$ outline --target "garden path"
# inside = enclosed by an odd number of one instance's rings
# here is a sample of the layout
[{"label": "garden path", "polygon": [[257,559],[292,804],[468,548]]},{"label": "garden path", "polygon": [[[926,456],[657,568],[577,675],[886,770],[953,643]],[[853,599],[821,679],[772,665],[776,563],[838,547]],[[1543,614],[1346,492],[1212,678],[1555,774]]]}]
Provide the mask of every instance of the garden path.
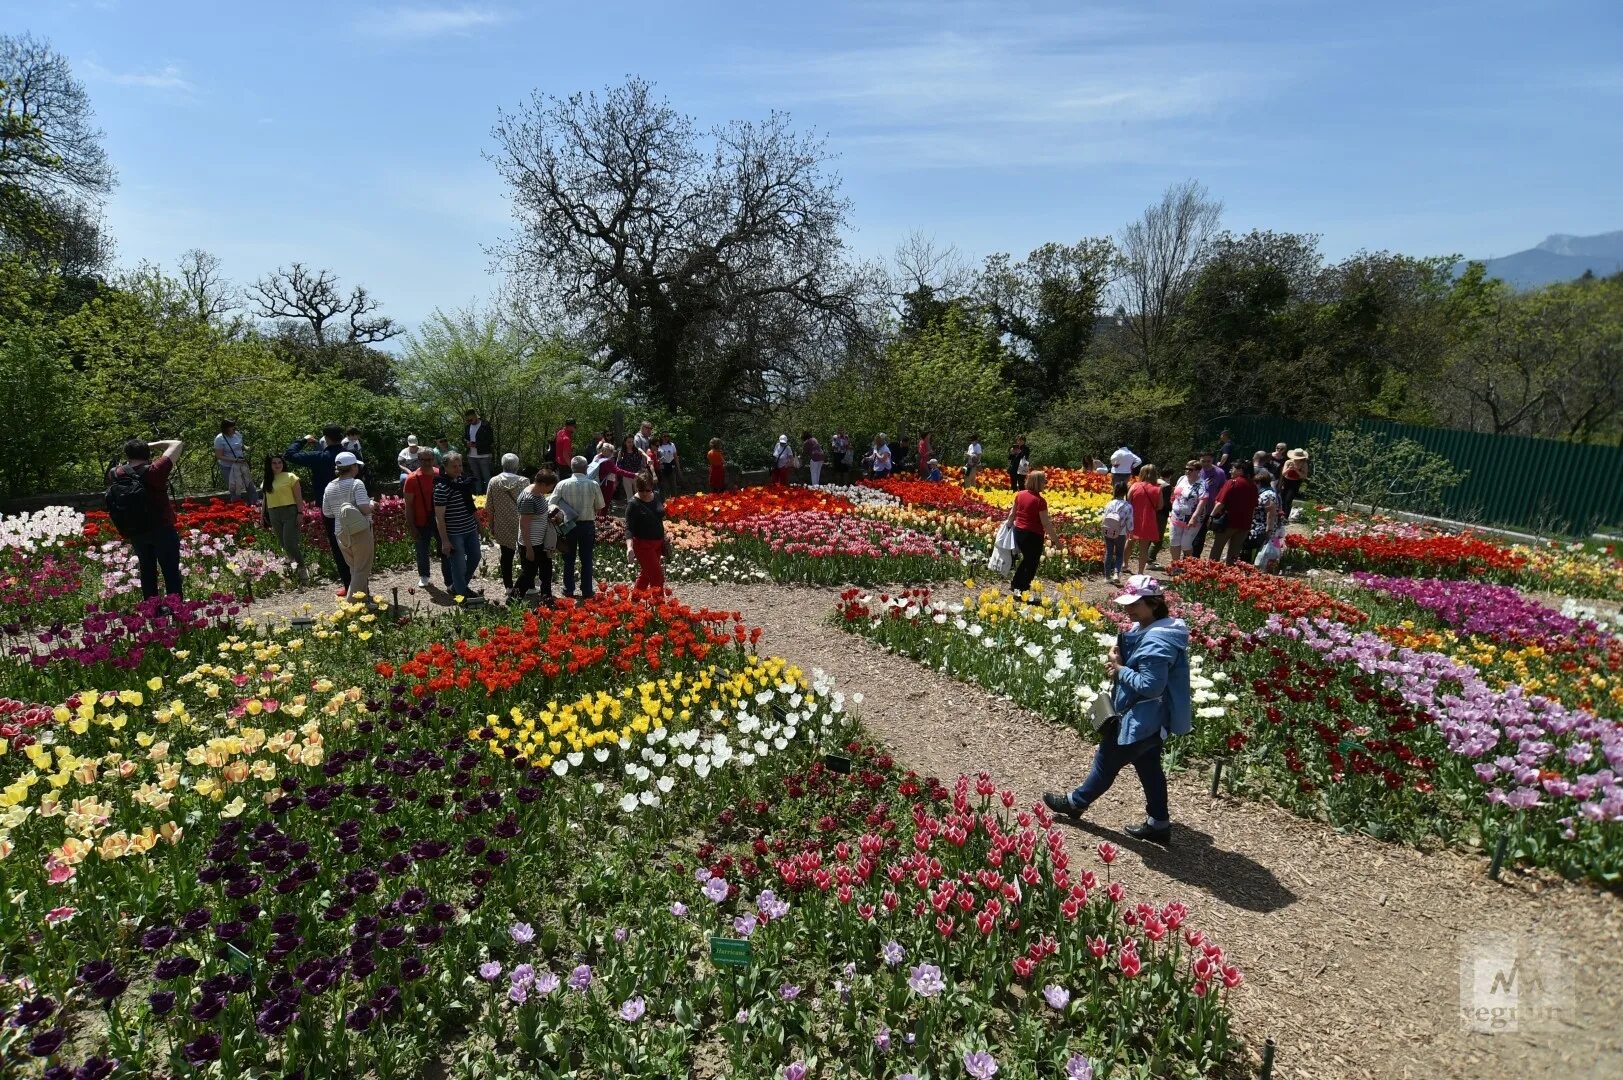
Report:
[{"label": "garden path", "polygon": [[[1134,898],[1182,899],[1192,907],[1192,924],[1211,932],[1245,969],[1248,982],[1233,999],[1238,1029],[1255,1050],[1271,1035],[1279,1045],[1275,1077],[1535,1078],[1593,1080],[1623,1076],[1623,904],[1615,894],[1511,871],[1490,882],[1484,859],[1450,851],[1427,853],[1332,829],[1263,803],[1209,795],[1209,774],[1193,769],[1171,777],[1175,835],[1170,850],[1132,841],[1116,831],[1142,811],[1136,781],[1126,775],[1079,828],[1068,828],[1077,857],[1106,837],[1128,850],[1113,867]],[[1045,791],[1074,785],[1090,760],[1093,747],[1079,735],[1005,700],[893,655],[828,623],[837,589],[683,584],[676,591],[689,604],[742,612],[748,623],[764,628],[763,650],[830,673],[847,693],[862,693],[862,721],[907,766],[944,778],[986,770],[1029,805]],[[1535,938],[1571,981],[1571,1006],[1554,1029],[1489,1035],[1469,1033],[1461,1019],[1461,959],[1483,931]]]}]

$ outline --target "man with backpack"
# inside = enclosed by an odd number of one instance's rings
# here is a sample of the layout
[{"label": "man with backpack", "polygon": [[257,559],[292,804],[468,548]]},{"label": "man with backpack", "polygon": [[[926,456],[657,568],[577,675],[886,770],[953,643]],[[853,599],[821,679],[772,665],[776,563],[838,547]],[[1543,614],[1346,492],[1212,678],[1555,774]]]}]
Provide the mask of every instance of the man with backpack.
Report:
[{"label": "man with backpack", "polygon": [[[336,476],[336,459],[343,450],[344,429],[337,425],[327,425],[323,431],[323,441],[318,445],[315,435],[309,435],[292,443],[283,455],[285,462],[309,467],[311,475],[311,490],[324,493]],[[323,517],[325,535],[335,562],[341,587],[337,594],[340,598],[347,596],[351,578],[350,569],[338,541],[335,518],[327,514],[324,506]]]},{"label": "man with backpack", "polygon": [[113,525],[131,546],[137,556],[143,599],[150,599],[158,595],[158,574],[161,568],[166,594],[178,596],[183,592],[179,538],[174,507],[169,496],[169,481],[183,445],[180,440],[163,440],[150,444],[140,439],[130,439],[124,446],[125,463],[109,469],[106,508]]}]

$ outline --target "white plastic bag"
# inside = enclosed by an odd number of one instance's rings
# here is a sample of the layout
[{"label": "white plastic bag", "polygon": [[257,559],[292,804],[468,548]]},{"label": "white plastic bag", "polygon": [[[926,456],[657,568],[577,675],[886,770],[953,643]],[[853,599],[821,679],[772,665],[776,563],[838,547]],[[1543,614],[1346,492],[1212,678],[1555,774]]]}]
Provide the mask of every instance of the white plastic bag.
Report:
[{"label": "white plastic bag", "polygon": [[1010,521],[1006,520],[1000,526],[994,538],[994,550],[1001,550],[1007,552],[1014,552],[1017,547],[1014,527]]},{"label": "white plastic bag", "polygon": [[1000,547],[994,546],[988,561],[988,569],[995,573],[1006,575],[1012,572],[1014,561],[1010,550]]}]

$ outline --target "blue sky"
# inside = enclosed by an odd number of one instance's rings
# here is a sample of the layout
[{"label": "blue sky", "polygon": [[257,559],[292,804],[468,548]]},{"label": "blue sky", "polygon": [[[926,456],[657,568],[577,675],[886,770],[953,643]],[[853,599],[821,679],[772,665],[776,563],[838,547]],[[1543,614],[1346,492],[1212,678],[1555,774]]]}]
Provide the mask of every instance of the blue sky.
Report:
[{"label": "blue sky", "polygon": [[504,192],[483,152],[498,108],[516,108],[535,90],[563,95],[641,75],[702,126],[781,110],[825,136],[853,205],[851,247],[861,257],[883,256],[914,229],[956,246],[969,258],[1116,231],[1173,181],[1196,176],[1224,201],[1226,226],[1317,232],[1331,257],[1364,248],[1493,257],[1532,246],[1549,233],[1623,230],[1623,3],[1598,2],[1136,2],[757,2],[415,3],[0,0],[1,25],[49,39],[87,84],[121,182],[107,209],[121,262],[172,261],[191,246],[212,250],[239,281],[299,258],[367,286],[403,321],[489,296],[497,283],[484,250],[511,226]]}]

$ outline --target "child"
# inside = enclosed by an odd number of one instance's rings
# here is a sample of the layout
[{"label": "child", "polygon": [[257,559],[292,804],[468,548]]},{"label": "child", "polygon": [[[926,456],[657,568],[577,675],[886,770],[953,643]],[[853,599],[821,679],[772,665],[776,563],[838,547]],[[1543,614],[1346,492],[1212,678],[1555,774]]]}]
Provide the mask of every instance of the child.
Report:
[{"label": "child", "polygon": [[942,482],[943,476],[938,459],[930,458],[923,473],[921,479],[927,482]]},{"label": "child", "polygon": [[718,438],[710,438],[709,449],[706,456],[709,467],[709,491],[716,493],[724,492],[726,488],[725,460],[722,449],[722,441]]},{"label": "child", "polygon": [[1112,499],[1104,508],[1102,514],[1102,525],[1105,549],[1104,567],[1107,580],[1118,581],[1125,561],[1126,541],[1133,528],[1134,510],[1128,499],[1128,487],[1125,476],[1114,482]]}]

